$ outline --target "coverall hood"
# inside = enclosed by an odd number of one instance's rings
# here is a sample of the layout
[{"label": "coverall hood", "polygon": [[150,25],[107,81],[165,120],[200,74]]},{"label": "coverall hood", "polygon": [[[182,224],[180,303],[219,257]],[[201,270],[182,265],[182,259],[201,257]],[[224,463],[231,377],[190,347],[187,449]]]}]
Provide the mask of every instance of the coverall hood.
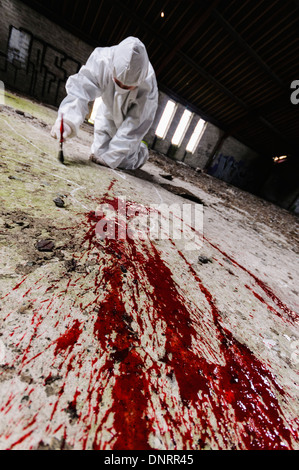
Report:
[{"label": "coverall hood", "polygon": [[113,61],[113,71],[114,77],[127,86],[137,86],[145,80],[148,73],[149,61],[146,49],[143,43],[138,38],[132,37],[128,37],[116,46],[115,49]]}]

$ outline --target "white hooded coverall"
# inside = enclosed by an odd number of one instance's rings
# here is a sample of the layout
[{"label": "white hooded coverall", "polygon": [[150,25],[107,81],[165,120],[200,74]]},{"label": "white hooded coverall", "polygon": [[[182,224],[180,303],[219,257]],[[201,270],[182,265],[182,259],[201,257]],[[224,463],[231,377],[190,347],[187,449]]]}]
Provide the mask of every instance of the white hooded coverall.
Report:
[{"label": "white hooded coverall", "polygon": [[[148,150],[146,145],[141,141],[151,126],[155,116],[158,102],[158,89],[154,69],[149,61],[145,46],[138,38],[128,37],[118,45],[110,47],[96,48],[87,61],[86,65],[82,66],[79,72],[68,79],[66,85],[67,96],[61,103],[58,113],[58,121],[62,114],[64,122],[68,124],[72,130],[71,138],[77,134],[80,126],[89,112],[89,103],[102,96],[102,101],[96,113],[94,128],[94,140],[91,151],[94,156],[93,160],[112,168],[135,169],[140,168],[148,158]],[[115,83],[114,77],[126,86],[136,86],[134,90],[124,90]]]}]

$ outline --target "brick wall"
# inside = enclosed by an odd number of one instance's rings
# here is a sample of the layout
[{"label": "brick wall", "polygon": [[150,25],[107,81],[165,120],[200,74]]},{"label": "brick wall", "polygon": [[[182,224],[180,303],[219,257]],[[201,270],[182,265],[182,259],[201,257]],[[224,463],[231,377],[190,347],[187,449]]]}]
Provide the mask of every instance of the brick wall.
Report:
[{"label": "brick wall", "polygon": [[58,106],[65,95],[65,83],[68,77],[78,71],[81,65],[85,63],[93,48],[58,26],[18,0],[0,0],[0,10],[3,19],[0,23],[0,78],[7,88],[21,92],[51,105]]}]

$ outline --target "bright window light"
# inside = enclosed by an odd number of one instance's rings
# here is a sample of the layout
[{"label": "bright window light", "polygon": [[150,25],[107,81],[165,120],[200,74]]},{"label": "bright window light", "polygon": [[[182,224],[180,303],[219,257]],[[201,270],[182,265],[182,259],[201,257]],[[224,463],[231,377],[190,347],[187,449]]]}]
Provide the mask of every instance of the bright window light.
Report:
[{"label": "bright window light", "polygon": [[189,141],[187,145],[186,150],[189,152],[194,153],[197,147],[203,132],[203,127],[204,129],[205,122],[203,119],[199,119],[199,120]]},{"label": "bright window light", "polygon": [[277,156],[273,158],[275,164],[276,163],[280,163],[284,162],[287,158],[287,156],[285,155],[283,156]]},{"label": "bright window light", "polygon": [[160,138],[164,139],[166,135],[169,128],[177,107],[176,103],[170,100],[169,100],[166,105],[161,118],[157,127],[155,134]]},{"label": "bright window light", "polygon": [[101,103],[102,99],[101,97],[100,97],[96,99],[94,103],[91,115],[89,119],[89,122],[93,124],[94,124],[95,119],[98,108]]},{"label": "bright window light", "polygon": [[179,146],[181,143],[184,137],[192,117],[192,113],[190,111],[186,110],[185,110],[181,118],[177,128],[171,141],[173,145]]}]

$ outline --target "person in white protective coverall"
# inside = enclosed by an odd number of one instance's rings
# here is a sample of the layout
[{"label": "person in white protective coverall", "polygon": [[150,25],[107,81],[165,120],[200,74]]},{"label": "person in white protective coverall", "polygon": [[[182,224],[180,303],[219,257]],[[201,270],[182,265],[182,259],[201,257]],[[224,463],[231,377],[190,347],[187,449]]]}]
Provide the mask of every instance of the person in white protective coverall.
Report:
[{"label": "person in white protective coverall", "polygon": [[154,119],[158,102],[158,89],[154,70],[149,60],[145,46],[138,38],[128,37],[119,44],[111,47],[96,48],[87,61],[77,74],[69,77],[66,84],[67,95],[61,103],[58,112],[58,117],[51,131],[52,137],[59,139],[61,118],[63,115],[64,129],[64,138],[76,136],[81,125],[89,112],[89,104],[97,98],[103,97],[96,114],[94,126],[94,139],[91,151],[91,159],[95,162],[112,168],[133,169],[140,168],[148,159],[148,147],[142,140],[148,131]]}]

